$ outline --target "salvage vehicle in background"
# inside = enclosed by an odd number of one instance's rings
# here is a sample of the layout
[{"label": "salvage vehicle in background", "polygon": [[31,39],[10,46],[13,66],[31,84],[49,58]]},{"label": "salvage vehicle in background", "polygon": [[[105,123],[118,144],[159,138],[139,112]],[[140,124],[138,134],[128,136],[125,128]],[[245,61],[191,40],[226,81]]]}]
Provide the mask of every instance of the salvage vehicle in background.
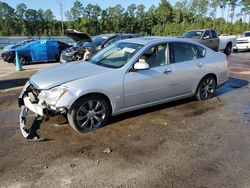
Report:
[{"label": "salvage vehicle in background", "polygon": [[228,63],[225,55],[214,51],[204,45],[184,39],[160,37],[143,37],[139,38],[127,39],[114,43],[95,54],[90,60],[83,63],[78,61],[53,67],[39,72],[33,75],[26,84],[19,97],[19,105],[21,108],[19,119],[20,123],[20,127],[24,137],[30,139],[37,139],[39,135],[35,134],[31,135],[33,129],[27,129],[26,120],[27,111],[31,111],[36,114],[39,121],[46,120],[51,116],[62,114],[67,116],[69,122],[73,129],[79,132],[87,132],[101,127],[105,125],[109,117],[119,114],[175,100],[193,96],[198,100],[207,100],[213,97],[216,88],[225,83],[228,79]]},{"label": "salvage vehicle in background", "polygon": [[245,32],[237,38],[236,45],[237,46],[233,47],[233,51],[244,50],[244,51],[249,50],[250,50],[250,31],[247,31]]},{"label": "salvage vehicle in background", "polygon": [[216,31],[212,29],[203,29],[199,30],[194,30],[186,32],[182,37],[183,38],[189,38],[206,46],[216,51],[222,51],[227,55],[231,54],[232,50],[232,49],[236,44],[236,36],[218,36]]},{"label": "salvage vehicle in background", "polygon": [[4,47],[3,50],[4,52],[7,51],[14,49],[18,47],[24,46],[25,45],[31,42],[35,41],[35,39],[27,39],[29,40],[25,40],[19,43],[15,44],[11,44]]},{"label": "salvage vehicle in background", "polygon": [[56,40],[38,40],[31,42],[13,49],[9,50],[3,52],[2,55],[3,60],[8,62],[11,63],[15,63],[16,58],[16,53],[17,53],[21,63],[24,65],[29,63],[36,62],[44,62],[55,61],[59,61],[60,55],[62,51],[70,47],[70,45],[64,43]]},{"label": "salvage vehicle in background", "polygon": [[76,41],[78,45],[74,47],[70,47],[70,48],[63,51],[60,58],[60,62],[63,63],[80,60],[86,60],[91,56],[95,54],[98,51],[117,41],[129,38],[133,38],[138,37],[141,35],[125,33],[109,34],[104,34],[92,37],[91,37],[86,34],[72,29],[67,29],[69,30],[65,30],[65,35],[71,38],[75,41]]}]

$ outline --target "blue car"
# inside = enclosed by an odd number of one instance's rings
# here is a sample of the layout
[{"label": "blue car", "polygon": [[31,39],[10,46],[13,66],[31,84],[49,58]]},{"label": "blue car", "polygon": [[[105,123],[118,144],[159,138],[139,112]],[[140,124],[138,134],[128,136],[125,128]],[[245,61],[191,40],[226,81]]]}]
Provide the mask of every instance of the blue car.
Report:
[{"label": "blue car", "polygon": [[11,50],[5,51],[2,54],[2,58],[6,61],[10,63],[15,63],[16,52],[17,53],[20,61],[23,65],[33,62],[44,62],[55,61],[59,61],[60,55],[62,51],[70,47],[71,46],[67,44],[56,40],[38,40],[26,44],[22,46],[18,47],[15,48]]}]

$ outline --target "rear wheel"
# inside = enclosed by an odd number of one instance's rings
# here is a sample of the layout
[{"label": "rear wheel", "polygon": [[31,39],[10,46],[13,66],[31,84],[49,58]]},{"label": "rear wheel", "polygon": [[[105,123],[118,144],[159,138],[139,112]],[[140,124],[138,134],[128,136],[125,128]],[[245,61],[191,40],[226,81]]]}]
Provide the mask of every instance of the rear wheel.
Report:
[{"label": "rear wheel", "polygon": [[214,76],[206,76],[206,77],[202,79],[197,89],[195,96],[196,99],[200,101],[205,100],[207,100],[213,97],[216,87],[216,80]]},{"label": "rear wheel", "polygon": [[226,55],[230,55],[232,51],[232,44],[230,43],[228,43],[224,51],[224,52]]},{"label": "rear wheel", "polygon": [[73,105],[72,110],[69,111],[67,115],[68,119],[69,122],[73,129],[77,131],[78,132],[88,132],[104,126],[108,119],[109,115],[109,106],[106,100],[105,100],[101,97],[97,95],[90,95],[80,99]]}]

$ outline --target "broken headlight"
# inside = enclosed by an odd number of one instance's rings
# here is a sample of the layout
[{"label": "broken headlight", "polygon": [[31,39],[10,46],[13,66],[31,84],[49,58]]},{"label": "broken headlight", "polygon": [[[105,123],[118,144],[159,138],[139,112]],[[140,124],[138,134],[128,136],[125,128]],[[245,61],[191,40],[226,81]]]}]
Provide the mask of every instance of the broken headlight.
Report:
[{"label": "broken headlight", "polygon": [[66,91],[67,93],[67,88],[62,86],[57,86],[59,87],[55,87],[49,90],[42,90],[38,97],[41,101],[42,100],[46,102],[46,104],[51,105],[55,105],[59,99],[63,96]]}]

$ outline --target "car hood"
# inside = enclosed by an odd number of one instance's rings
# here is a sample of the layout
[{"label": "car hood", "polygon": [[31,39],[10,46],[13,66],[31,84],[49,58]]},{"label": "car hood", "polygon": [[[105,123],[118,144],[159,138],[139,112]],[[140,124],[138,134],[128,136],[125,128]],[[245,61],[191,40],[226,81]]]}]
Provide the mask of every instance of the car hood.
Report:
[{"label": "car hood", "polygon": [[3,52],[8,51],[12,49],[16,46],[15,44],[12,44],[8,45],[3,48]]},{"label": "car hood", "polygon": [[74,41],[79,42],[92,42],[90,36],[89,36],[86,34],[73,29],[68,29],[64,31],[65,35],[73,39]]},{"label": "car hood", "polygon": [[63,64],[53,67],[45,69],[44,69],[33,75],[30,79],[31,84],[35,86],[38,89],[49,89],[56,86],[75,80],[80,79],[91,76],[103,73],[105,73],[112,70],[112,69],[96,65],[88,62],[82,61],[76,61],[78,62],[66,63],[68,64]]},{"label": "car hood", "polygon": [[249,40],[250,38],[250,37],[246,37],[242,36],[243,37],[237,37],[237,41],[245,40]]}]

